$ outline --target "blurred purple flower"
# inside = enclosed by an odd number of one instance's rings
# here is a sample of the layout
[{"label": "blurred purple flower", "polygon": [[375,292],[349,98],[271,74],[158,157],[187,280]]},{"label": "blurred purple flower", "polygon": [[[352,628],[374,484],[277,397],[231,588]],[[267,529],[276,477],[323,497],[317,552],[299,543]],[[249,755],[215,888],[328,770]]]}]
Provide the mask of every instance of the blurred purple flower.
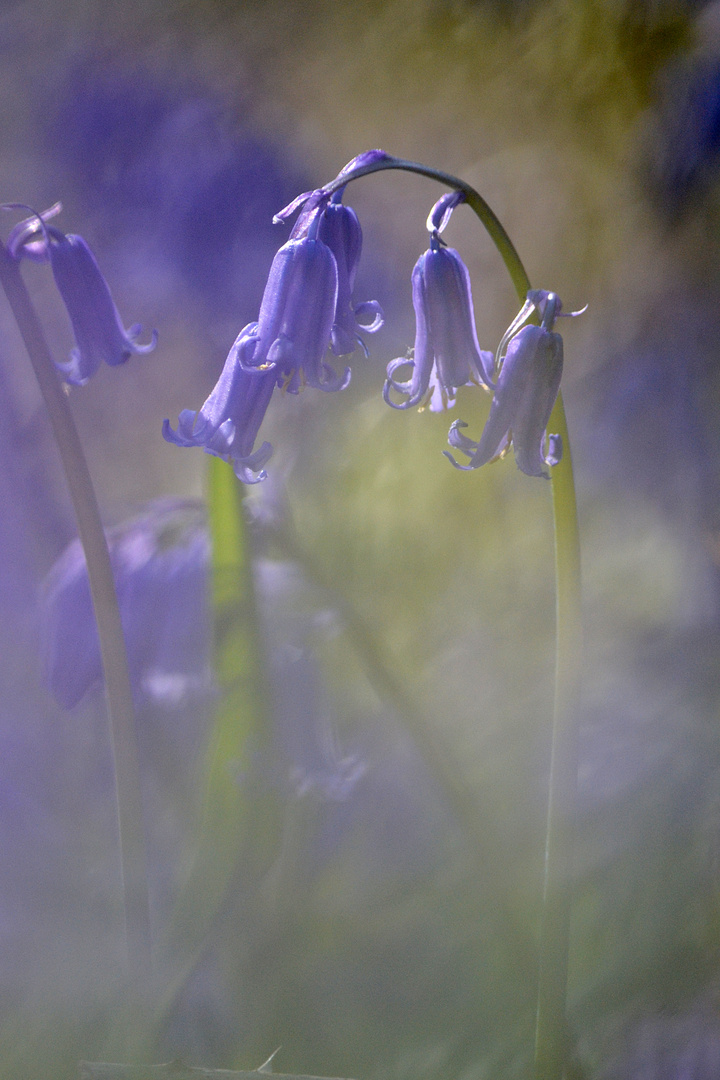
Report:
[{"label": "blurred purple flower", "polygon": [[370,764],[359,750],[348,752],[342,745],[317,654],[317,636],[335,635],[335,612],[326,609],[319,612],[296,565],[261,559],[256,568],[256,581],[267,643],[275,719],[275,742],[273,760],[269,763],[273,780],[293,798],[310,796],[323,803],[340,803],[351,799]]},{"label": "blurred purple flower", "polygon": [[[446,455],[457,468],[467,470],[477,468],[505,454],[512,442],[518,467],[529,476],[547,476],[544,466],[557,464],[562,455],[562,444],[559,436],[549,435],[545,449],[546,428],[558,393],[563,367],[563,339],[552,330],[555,319],[560,313],[561,303],[556,294],[539,291],[529,292],[527,301],[504,335],[498,350],[498,362],[501,366],[488,419],[479,442],[474,442],[458,430],[466,425],[458,420],[451,425],[448,442],[470,458],[469,464],[462,466],[446,451]],[[542,326],[522,326],[537,308],[542,317]]]},{"label": "blurred purple flower", "polygon": [[81,237],[73,234],[64,235],[54,230],[49,230],[57,242],[50,244],[50,258],[53,275],[71,321],[76,341],[69,363],[57,365],[68,383],[82,386],[95,373],[102,360],[112,366],[124,364],[133,353],[142,354],[152,351],[157,343],[157,332],[153,331],[151,341],[142,346],[136,340],[142,328],[138,323],[125,330],[105,280],[90,249]]},{"label": "blurred purple flower", "polygon": [[65,233],[47,224],[45,219],[56,211],[54,207],[49,211],[35,217],[36,227],[32,228],[29,222],[23,222],[12,231],[7,247],[15,258],[27,257],[37,261],[50,261],[53,275],[71,321],[76,343],[68,363],[56,365],[68,383],[82,386],[94,375],[103,360],[112,367],[125,363],[133,353],[139,354],[151,352],[157,342],[157,332],[153,331],[151,342],[140,346],[136,340],[142,329],[137,324],[125,330],[107,284],[90,249],[81,236]]},{"label": "blurred purple flower", "polygon": [[[134,692],[173,706],[208,684],[209,629],[206,600],[209,554],[209,541],[202,516],[193,505],[167,500],[128,524],[107,532]],[[46,578],[43,599],[43,650],[48,684],[62,707],[72,708],[101,677],[101,661],[84,553],[78,539],[70,544]]]},{"label": "blurred purple flower", "polygon": [[[492,353],[480,350],[475,327],[469,274],[460,256],[454,249],[445,247],[434,229],[431,236],[429,249],[418,260],[412,274],[412,291],[416,320],[415,346],[412,358],[401,357],[391,361],[387,368],[387,377],[383,393],[385,401],[393,408],[404,409],[424,403],[431,388],[430,410],[437,411],[453,406],[457,387],[477,382],[487,387],[492,385]],[[412,367],[411,377],[405,381],[398,381],[394,374],[404,366]],[[405,401],[396,404],[390,397],[391,390],[407,396]]]},{"label": "blurred purple flower", "polygon": [[655,203],[656,207],[669,222],[676,223],[693,207],[706,202],[716,184],[720,159],[720,63],[715,45],[709,50],[701,30],[697,50],[674,58],[660,73],[653,88],[653,100],[649,111],[645,115],[640,137],[641,164],[645,189]]}]

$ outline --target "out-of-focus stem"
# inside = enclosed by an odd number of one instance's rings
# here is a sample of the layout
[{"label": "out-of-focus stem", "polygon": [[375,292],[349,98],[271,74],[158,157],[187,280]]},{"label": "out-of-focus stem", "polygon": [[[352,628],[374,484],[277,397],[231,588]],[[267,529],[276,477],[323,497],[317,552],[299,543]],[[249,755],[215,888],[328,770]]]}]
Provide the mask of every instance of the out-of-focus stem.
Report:
[{"label": "out-of-focus stem", "polygon": [[128,967],[131,984],[139,991],[147,994],[151,975],[151,943],[146,854],[143,825],[139,762],[133,701],[124,639],[108,548],[88,467],[65,393],[61,385],[40,323],[20,273],[18,263],[0,243],[0,280],[26,347],[46,406],[68,484],[86,560],[103,664],[114,767],[117,813],[120,844]]}]

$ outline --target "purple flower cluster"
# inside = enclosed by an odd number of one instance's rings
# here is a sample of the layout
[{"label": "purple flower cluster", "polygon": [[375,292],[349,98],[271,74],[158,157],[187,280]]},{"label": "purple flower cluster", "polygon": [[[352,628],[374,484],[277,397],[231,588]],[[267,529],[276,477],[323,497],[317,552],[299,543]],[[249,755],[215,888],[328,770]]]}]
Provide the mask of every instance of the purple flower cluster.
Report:
[{"label": "purple flower cluster", "polygon": [[[468,465],[459,465],[448,451],[446,455],[457,468],[469,471],[505,455],[512,442],[518,467],[529,476],[547,476],[543,466],[558,464],[562,455],[562,441],[558,435],[547,436],[546,428],[558,393],[563,363],[562,338],[553,331],[554,320],[561,314],[561,302],[555,294],[539,290],[529,292],[525,304],[504,335],[495,356],[479,348],[474,317],[469,273],[457,251],[446,246],[440,236],[456,206],[465,200],[462,191],[453,191],[441,197],[428,215],[429,249],[417,261],[412,276],[412,291],[416,320],[416,337],[412,355],[389,362],[383,397],[392,408],[403,409],[428,404],[432,412],[453,407],[458,387],[476,384],[493,394],[489,417],[479,443],[460,432],[465,425],[460,419],[451,425],[448,444],[470,457]],[[409,366],[411,374],[407,381],[397,381],[396,372]],[[537,312],[542,319],[542,326],[523,325]],[[391,391],[406,396],[400,404],[392,400]]]},{"label": "purple flower cluster", "polygon": [[362,231],[355,212],[342,203],[342,191],[329,194],[324,188],[302,194],[275,217],[280,222],[301,209],[289,239],[278,251],[272,264],[257,319],[243,328],[230,351],[217,385],[197,414],[187,409],[180,414],[177,432],[165,421],[163,425],[163,438],[180,446],[198,446],[232,463],[237,476],[248,484],[265,478],[264,466],[273,450],[267,441],[254,450],[259,429],[275,387],[296,395],[305,385],[328,392],[344,389],[350,381],[350,368],[338,375],[325,358],[330,349],[337,357],[350,354],[360,347],[367,352],[359,332],[374,333],[383,325],[382,311],[375,300],[353,306],[352,294],[362,248]]},{"label": "purple flower cluster", "polygon": [[[182,410],[175,430],[166,418],[162,428],[165,440],[183,447],[199,447],[231,463],[238,478],[247,484],[264,480],[272,448],[268,441],[255,445],[275,388],[296,395],[306,386],[328,392],[343,390],[351,380],[350,367],[338,373],[328,359],[367,350],[362,333],[375,333],[384,323],[378,301],[353,302],[353,292],[362,249],[362,232],[356,213],[342,202],[347,180],[396,163],[381,150],[373,150],[357,156],[325,187],[302,193],[273,218],[278,223],[298,214],[289,238],[273,258],[257,319],[243,327],[231,348],[217,384],[198,411]],[[466,424],[458,420],[450,428],[448,443],[470,459],[464,466],[445,453],[458,469],[472,470],[505,455],[513,444],[518,467],[529,476],[548,476],[544,468],[558,463],[562,455],[561,437],[547,434],[547,425],[558,394],[563,364],[562,338],[553,328],[562,306],[555,293],[532,290],[493,354],[480,348],[475,325],[470,277],[461,256],[440,237],[456,207],[466,200],[463,191],[454,190],[440,197],[428,215],[429,246],[414,265],[411,294],[417,323],[413,352],[389,362],[382,397],[394,409],[417,407],[440,411],[454,406],[458,388],[477,384],[493,396],[488,420],[478,442],[461,433]],[[59,211],[59,205],[18,224],[8,238],[10,255],[49,262],[72,323],[76,344],[68,363],[56,365],[67,382],[81,386],[96,372],[102,361],[114,366],[155,347],[156,335],[145,346],[137,343],[140,327],[124,328],[105,281],[84,239],[64,234],[46,222]],[[528,324],[536,316],[541,325]]]}]

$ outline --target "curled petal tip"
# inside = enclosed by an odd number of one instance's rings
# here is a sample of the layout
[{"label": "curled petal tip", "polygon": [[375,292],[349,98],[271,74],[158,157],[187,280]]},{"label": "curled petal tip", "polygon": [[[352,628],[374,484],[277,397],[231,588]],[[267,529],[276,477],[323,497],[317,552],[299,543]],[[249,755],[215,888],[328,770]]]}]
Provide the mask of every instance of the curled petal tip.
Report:
[{"label": "curled petal tip", "polygon": [[587,311],[589,307],[589,303],[586,303],[582,308],[571,312],[559,312],[560,317],[576,317],[583,314]]},{"label": "curled petal tip", "polygon": [[295,211],[308,200],[313,193],[312,191],[307,191],[298,196],[294,199],[286,206],[275,214],[273,218],[273,224],[281,224],[288,218],[292,216]]},{"label": "curled petal tip", "polygon": [[234,460],[228,459],[233,466],[236,475],[243,483],[250,484],[258,483],[266,479],[268,474],[264,466],[273,454],[273,446],[265,440],[258,450],[244,458]]},{"label": "curled petal tip", "polygon": [[388,377],[385,382],[382,393],[384,402],[394,409],[399,411],[406,410],[418,404],[421,399],[417,398],[409,397],[403,402],[394,402],[390,396],[390,391],[395,390],[402,393],[403,391],[394,383],[392,379]]},{"label": "curled petal tip", "polygon": [[138,344],[136,339],[142,332],[142,326],[136,323],[128,332],[128,337],[133,345],[133,352],[140,354],[147,354],[151,352],[156,348],[158,341],[158,332],[155,328],[151,333],[151,341],[143,345]]},{"label": "curled petal tip", "polygon": [[442,450],[444,455],[458,471],[471,471],[476,467],[471,464],[463,465],[457,462],[456,460],[450,452],[446,450]]},{"label": "curled petal tip", "polygon": [[[380,304],[376,301],[365,301],[356,305],[354,309],[354,314],[360,328],[364,333],[373,334],[380,330],[384,324],[384,314]],[[368,323],[363,323],[360,317],[373,314],[372,320]]]}]

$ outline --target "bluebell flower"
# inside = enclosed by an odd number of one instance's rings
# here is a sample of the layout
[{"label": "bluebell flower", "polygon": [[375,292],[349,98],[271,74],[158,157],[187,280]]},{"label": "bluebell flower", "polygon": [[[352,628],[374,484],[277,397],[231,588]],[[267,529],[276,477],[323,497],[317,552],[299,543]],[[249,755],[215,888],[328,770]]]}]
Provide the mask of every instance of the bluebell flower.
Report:
[{"label": "bluebell flower", "polygon": [[[338,375],[324,358],[331,343],[338,354],[355,349],[356,341],[350,339],[359,326],[356,318],[370,308],[375,315],[374,322],[362,329],[377,330],[383,318],[374,304],[351,307],[350,298],[361,247],[361,232],[354,213],[330,201],[320,191],[303,194],[279,215],[281,220],[300,205],[304,207],[289,239],[275,255],[261,303],[258,320],[244,326],[229,353],[219,381],[199,412],[182,411],[176,432],[165,419],[162,433],[166,440],[185,447],[198,446],[231,462],[239,478],[248,484],[262,480],[273,448],[266,442],[256,451],[254,445],[275,385],[290,393],[297,393],[306,385],[326,391],[342,390],[350,381],[350,368]],[[338,296],[344,299],[341,313],[338,307]],[[322,228],[329,242],[320,237]]]},{"label": "bluebell flower", "polygon": [[[456,421],[451,427],[448,440],[452,447],[461,451],[471,459],[467,465],[459,465],[446,450],[446,455],[458,469],[474,469],[505,455],[513,443],[517,466],[528,475],[548,477],[544,467],[557,464],[562,457],[562,443],[558,435],[546,436],[546,429],[559,389],[563,366],[563,340],[552,328],[561,308],[561,302],[555,294],[542,291],[528,293],[528,300],[505,333],[498,349],[497,365],[500,369],[488,419],[478,443],[463,435],[460,429],[466,426],[462,421]],[[542,317],[542,325],[522,325],[537,309]]]},{"label": "bluebell flower", "polygon": [[381,307],[377,301],[366,301],[354,306],[352,296],[362,249],[362,230],[355,211],[342,203],[344,189],[337,190],[329,199],[323,188],[300,195],[276,215],[274,220],[279,223],[293,214],[298,208],[302,208],[291,234],[291,239],[301,239],[316,230],[318,238],[330,248],[335,259],[338,277],[338,285],[335,314],[332,327],[330,344],[333,352],[339,356],[354,352],[358,346],[367,354],[367,349],[359,332],[376,333],[382,326],[384,321]]},{"label": "bluebell flower", "polygon": [[[201,509],[175,500],[161,500],[139,518],[108,531],[107,535],[134,693],[166,705],[178,705],[184,699],[207,690],[209,683],[209,625],[206,605],[209,565],[209,540]],[[102,676],[101,658],[84,554],[79,541],[74,539],[51,569],[43,590],[43,648],[46,676],[51,690],[62,707],[72,708]]]},{"label": "bluebell flower", "polygon": [[[429,248],[416,263],[412,276],[412,292],[416,321],[415,345],[412,358],[397,358],[388,365],[383,397],[392,408],[405,409],[425,403],[431,390],[430,409],[436,412],[453,405],[457,388],[472,382],[491,387],[492,353],[480,350],[476,334],[469,274],[458,252],[445,246],[439,238],[437,229],[432,230]],[[396,372],[403,367],[411,367],[411,377],[403,382],[396,379]],[[407,396],[405,401],[396,404],[390,397],[391,390]]]},{"label": "bluebell flower", "polygon": [[277,381],[276,370],[247,372],[238,362],[238,352],[257,331],[257,323],[251,323],[243,329],[230,350],[218,382],[199,412],[184,410],[180,413],[177,432],[172,429],[167,418],[163,423],[162,434],[167,441],[183,447],[203,447],[207,452],[221,457],[231,463],[239,479],[246,483],[256,483],[267,475],[263,467],[272,455],[272,445],[266,441],[255,451],[254,445]]},{"label": "bluebell flower", "polygon": [[[342,203],[342,190],[335,193],[321,214],[318,229],[318,236],[330,249],[335,257],[338,273],[338,291],[335,316],[331,333],[331,349],[337,356],[352,353],[359,345],[367,356],[367,349],[358,331],[373,334],[382,327],[384,321],[381,307],[377,301],[367,301],[353,305],[352,294],[362,249],[362,230],[355,211]],[[360,320],[369,317],[366,323]]]},{"label": "bluebell flower", "polygon": [[250,374],[274,371],[278,384],[289,392],[297,394],[304,384],[327,391],[339,390],[348,385],[350,378],[349,368],[339,377],[323,359],[329,347],[338,293],[338,272],[335,258],[330,248],[317,237],[318,218],[316,216],[307,234],[297,239],[292,238],[280,248],[273,261],[262,300],[257,323],[251,323],[242,332],[236,343],[237,364]]},{"label": "bluebell flower", "polygon": [[142,329],[137,324],[125,330],[107,284],[90,249],[81,236],[65,233],[45,223],[55,207],[49,212],[35,217],[36,226],[32,228],[29,222],[22,222],[12,233],[7,246],[15,257],[23,256],[43,261],[49,260],[55,281],[71,321],[76,343],[68,363],[56,365],[67,383],[82,386],[93,376],[103,361],[112,366],[124,364],[131,355],[151,352],[157,342],[157,334],[154,330],[150,342],[142,346],[136,341]]}]

